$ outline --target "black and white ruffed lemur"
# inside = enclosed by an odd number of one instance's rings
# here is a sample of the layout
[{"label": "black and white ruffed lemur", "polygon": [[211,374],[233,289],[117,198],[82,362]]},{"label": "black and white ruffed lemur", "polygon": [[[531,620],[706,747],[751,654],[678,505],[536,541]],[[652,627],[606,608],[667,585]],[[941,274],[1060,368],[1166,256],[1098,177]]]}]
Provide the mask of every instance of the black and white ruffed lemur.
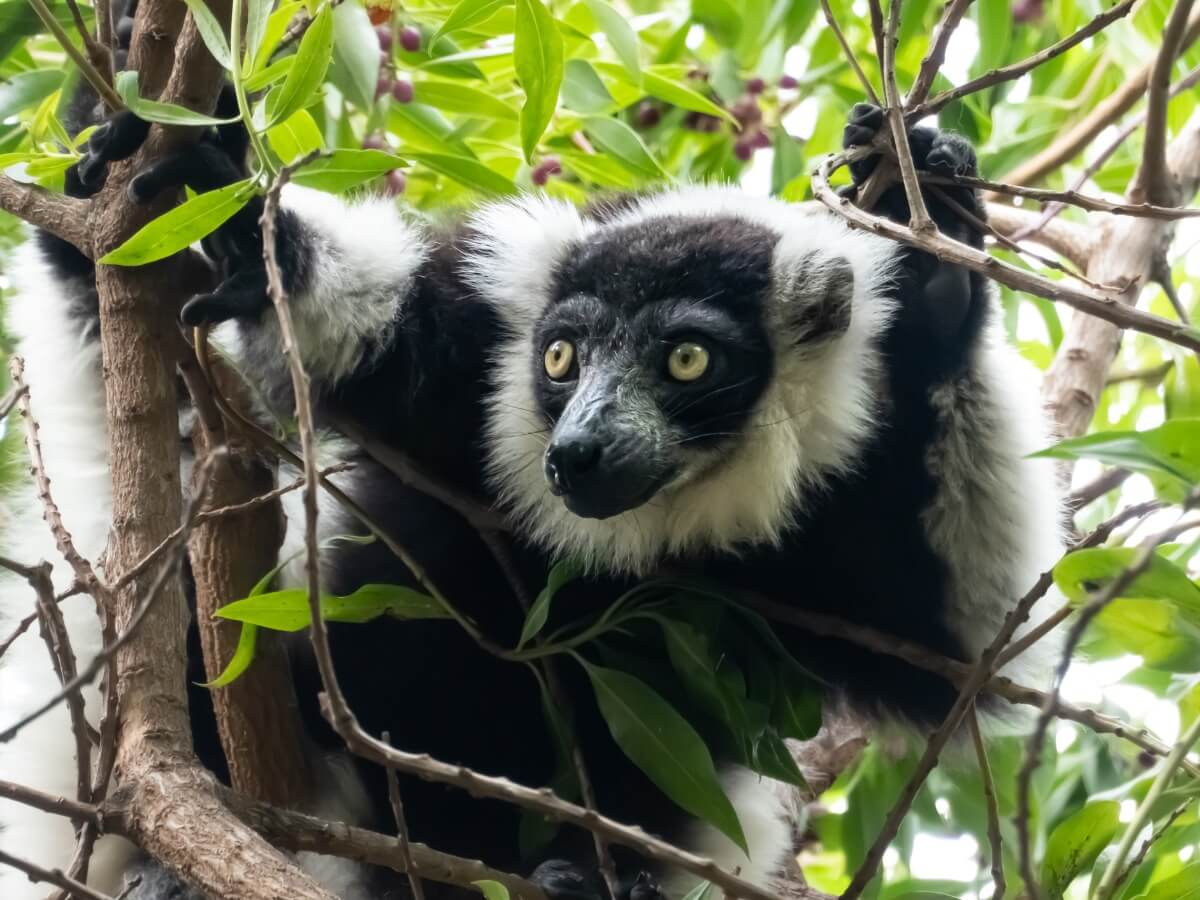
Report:
[{"label": "black and white ruffed lemur", "polygon": [[[556,557],[579,558],[592,574],[577,603],[611,601],[619,587],[667,567],[874,628],[961,660],[975,659],[1015,601],[1063,548],[1053,470],[1025,455],[1043,445],[1043,424],[1033,380],[1002,336],[990,291],[981,276],[848,226],[825,208],[751,196],[734,187],[683,187],[579,209],[537,193],[479,205],[451,224],[428,224],[390,199],[345,199],[289,185],[278,220],[278,254],[319,416],[352,415],[452,487],[495,507],[511,528],[521,574],[536,587]],[[536,786],[548,783],[555,762],[536,683],[524,667],[490,657],[455,622],[381,620],[329,627],[343,687],[364,728],[410,750]],[[81,552],[96,559],[108,535],[110,498],[93,266],[69,245],[40,233],[13,260],[9,326],[23,356],[56,496]],[[569,670],[564,685],[602,812],[661,834],[762,884],[779,871],[795,847],[779,786],[718,758],[722,781],[742,821],[751,855],[670,803],[615,745],[583,677]],[[408,487],[357,451],[347,453],[358,465],[339,481],[491,638],[512,646],[522,626],[522,611],[476,531],[446,506]],[[406,777],[403,796],[414,840],[534,876],[554,897],[602,897],[588,836],[566,828],[540,859],[520,860],[516,808]],[[257,200],[204,243],[221,286],[182,305],[184,324],[231,322],[215,332],[275,412],[290,416],[294,399],[264,276]],[[840,698],[875,717],[927,724],[946,712],[954,693],[948,683],[890,657],[779,625],[778,638]],[[378,827],[391,827],[382,771],[347,761],[316,709],[316,673],[300,652],[294,661],[308,730],[321,752],[315,811]],[[229,128],[143,170],[128,186],[135,197],[214,188],[243,176],[244,139]],[[75,763],[62,709],[0,747],[0,777],[71,795]],[[66,864],[72,844],[70,822],[12,803],[0,805],[0,847],[48,866]],[[414,583],[406,569],[380,543],[340,545],[323,559],[326,588],[343,595],[366,583]],[[42,646],[31,640],[15,643],[0,667],[0,722],[6,723],[55,689]],[[147,128],[123,113],[98,131],[67,189],[85,197],[103,183],[107,162],[133,152]],[[14,499],[6,555],[56,560],[56,578],[69,578],[30,494]],[[910,141],[919,168],[975,174],[973,149],[951,133],[916,127]],[[386,896],[381,873],[311,856],[302,861],[344,899]],[[633,877],[648,868],[665,894],[677,900],[690,884],[618,849],[618,869],[639,896],[657,886]],[[96,653],[101,635],[86,602],[63,605],[79,656]],[[866,144],[883,120],[878,108],[857,106],[845,131],[846,145]],[[201,756],[221,772],[203,692],[192,693]],[[130,853],[106,838],[93,877],[111,889]],[[931,196],[929,207],[942,230],[980,247],[981,239]],[[0,897],[25,900],[41,894],[19,874],[0,867]],[[28,592],[10,580],[0,593],[0,615],[24,616]],[[322,515],[327,534],[362,533],[357,523],[332,505]],[[167,878],[148,878],[138,897],[184,896]],[[880,207],[894,219],[908,216],[901,187],[890,188]],[[301,546],[302,516],[292,515],[285,554]],[[851,167],[856,183],[872,169],[871,158]],[[973,192],[954,190],[958,202],[977,209]]]}]

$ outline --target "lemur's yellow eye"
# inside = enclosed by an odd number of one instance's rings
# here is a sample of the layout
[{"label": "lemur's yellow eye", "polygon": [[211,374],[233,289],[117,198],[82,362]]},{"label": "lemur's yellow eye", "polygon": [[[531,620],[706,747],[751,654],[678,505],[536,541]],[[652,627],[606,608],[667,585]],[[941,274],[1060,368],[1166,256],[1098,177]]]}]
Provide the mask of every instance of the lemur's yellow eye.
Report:
[{"label": "lemur's yellow eye", "polygon": [[709,364],[709,352],[702,346],[695,343],[688,342],[677,345],[671,352],[668,362],[668,369],[671,377],[681,382],[689,382],[697,380],[706,372]]},{"label": "lemur's yellow eye", "polygon": [[546,350],[544,356],[544,364],[547,374],[553,379],[560,380],[567,376],[571,369],[574,358],[574,347],[569,341],[561,340],[555,340]]}]

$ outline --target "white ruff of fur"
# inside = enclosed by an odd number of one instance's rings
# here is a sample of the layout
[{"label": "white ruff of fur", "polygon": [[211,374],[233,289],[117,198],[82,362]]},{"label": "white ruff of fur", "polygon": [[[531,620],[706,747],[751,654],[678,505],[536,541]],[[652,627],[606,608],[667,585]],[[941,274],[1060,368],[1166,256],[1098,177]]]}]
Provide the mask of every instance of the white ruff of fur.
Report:
[{"label": "white ruff of fur", "polygon": [[[99,344],[87,341],[67,315],[68,301],[33,242],[27,242],[13,255],[11,274],[16,291],[8,311],[7,324],[23,358],[33,412],[41,427],[41,445],[54,496],[76,547],[87,558],[97,561],[107,541],[111,503]],[[56,795],[75,796],[76,770],[69,716],[65,704],[25,727],[14,741],[0,745],[0,777]],[[57,692],[58,684],[36,627],[14,643],[0,663],[0,727],[6,727]],[[74,843],[74,830],[69,820],[14,803],[0,803],[0,848],[46,867],[68,867]],[[24,482],[4,503],[3,553],[23,563],[52,562],[55,589],[65,590],[72,582],[72,570],[57,550],[32,484]],[[86,665],[103,646],[94,604],[84,595],[63,602],[62,610],[79,665]],[[114,838],[104,838],[93,860],[91,881],[103,891],[113,892],[120,887],[119,875],[129,856],[131,846]],[[0,576],[0,630],[5,634],[35,607],[33,593],[26,583],[6,573]],[[42,900],[48,891],[14,870],[0,866],[0,896],[8,900]],[[89,722],[98,724],[101,698],[93,686],[83,691]],[[22,427],[15,412],[8,427]]]},{"label": "white ruff of fur", "polygon": [[[851,229],[822,209],[750,197],[733,188],[692,188],[649,197],[605,226],[583,220],[572,207],[539,198],[487,206],[474,218],[480,237],[471,261],[474,284],[496,309],[507,332],[494,357],[496,376],[488,425],[489,474],[503,504],[523,532],[554,554],[571,555],[594,569],[640,574],[652,570],[665,556],[711,549],[734,552],[747,543],[775,543],[807,499],[833,475],[848,468],[873,427],[880,358],[873,343],[894,309],[882,293],[892,275],[895,244]],[[677,216],[733,216],[766,227],[781,236],[775,255],[775,312],[781,314],[787,286],[803,275],[802,265],[837,257],[847,259],[855,275],[851,326],[842,336],[802,352],[783,347],[783,327],[772,329],[778,364],[777,375],[747,425],[749,437],[735,446],[713,470],[667,489],[645,506],[605,520],[579,519],[551,494],[539,464],[548,438],[535,411],[531,333],[548,299],[553,269],[573,242],[630,223]]]}]

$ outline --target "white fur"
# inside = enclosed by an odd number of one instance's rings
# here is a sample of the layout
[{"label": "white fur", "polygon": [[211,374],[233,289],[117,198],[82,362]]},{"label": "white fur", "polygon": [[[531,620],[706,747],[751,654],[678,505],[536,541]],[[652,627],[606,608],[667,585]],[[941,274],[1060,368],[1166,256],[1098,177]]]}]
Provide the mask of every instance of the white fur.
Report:
[{"label": "white fur", "polygon": [[[1050,444],[1034,369],[1006,341],[997,320],[983,336],[969,374],[932,392],[942,437],[929,451],[928,464],[937,479],[938,493],[923,519],[932,545],[950,569],[948,626],[967,643],[964,649],[975,659],[1000,629],[1004,616],[1065,551],[1061,501],[1053,461],[1026,457]],[[1022,682],[1042,682],[1057,655],[1054,638],[1048,636],[1010,664],[1004,672]],[[1057,606],[1052,594],[1039,603],[1032,622],[1038,621],[1047,607]]]},{"label": "white fur", "polygon": [[[406,219],[391,199],[369,196],[351,204],[326,192],[288,185],[281,198],[283,207],[297,215],[309,231],[307,237],[316,243],[307,256],[311,269],[306,289],[290,301],[299,348],[309,374],[319,381],[334,382],[355,370],[363,361],[370,341],[379,339],[375,346],[381,348],[402,314],[401,304],[428,249],[422,227]],[[278,346],[278,328],[273,309],[265,312],[261,334]]]},{"label": "white fur", "polygon": [[[733,188],[692,188],[652,196],[605,226],[584,222],[570,206],[541,198],[487,206],[474,220],[484,235],[473,261],[474,283],[499,313],[508,333],[495,352],[497,376],[488,429],[489,470],[501,500],[525,533],[554,553],[574,556],[595,569],[647,573],[666,555],[712,548],[732,551],[745,542],[775,542],[809,495],[821,489],[829,477],[851,465],[871,429],[880,363],[873,341],[890,317],[894,305],[882,293],[892,274],[895,244],[852,229],[822,209],[751,197]],[[529,336],[546,301],[552,269],[573,240],[636,221],[679,216],[737,216],[781,235],[776,254],[776,287],[791,284],[802,261],[840,256],[849,262],[854,275],[851,324],[844,334],[804,353],[777,353],[780,369],[748,425],[755,436],[702,477],[673,484],[646,506],[603,520],[577,518],[551,492],[538,462],[549,436],[536,428]],[[782,326],[773,329],[773,340],[783,341]]]},{"label": "white fur", "polygon": [[[784,799],[790,787],[740,767],[732,767],[721,771],[720,781],[738,816],[750,851],[749,857],[730,839],[710,825],[699,821],[693,821],[684,837],[683,845],[692,853],[712,859],[725,871],[740,870],[740,877],[756,885],[765,886],[771,878],[780,872],[788,855],[796,849],[788,805]],[[681,898],[698,883],[697,877],[671,869],[663,886],[668,897]]]},{"label": "white fur", "polygon": [[[32,241],[13,254],[11,276],[16,291],[8,309],[8,327],[23,358],[33,412],[41,427],[41,445],[54,496],[78,549],[85,557],[98,561],[107,540],[111,503],[99,344],[87,341],[66,314],[67,300]],[[76,768],[67,709],[62,705],[23,729],[13,741],[0,745],[0,777],[57,795],[75,796]],[[0,663],[0,727],[6,727],[56,691],[57,682],[36,626],[15,642]],[[67,866],[75,839],[69,820],[0,800],[0,848],[45,866]],[[51,561],[56,589],[65,589],[72,580],[70,568],[57,551],[31,484],[25,483],[4,501],[3,553],[25,563]],[[63,602],[62,609],[80,667],[91,661],[102,645],[94,604],[84,595]],[[128,857],[129,844],[105,837],[94,856],[91,880],[101,890],[112,892],[120,887],[119,875]],[[6,636],[17,621],[33,611],[33,596],[26,583],[7,574],[0,575],[0,631]],[[8,900],[41,900],[48,892],[12,869],[0,866],[0,896]],[[84,690],[87,714],[95,726],[99,713],[99,691],[90,687]],[[8,427],[22,427],[15,412],[8,420]]]}]

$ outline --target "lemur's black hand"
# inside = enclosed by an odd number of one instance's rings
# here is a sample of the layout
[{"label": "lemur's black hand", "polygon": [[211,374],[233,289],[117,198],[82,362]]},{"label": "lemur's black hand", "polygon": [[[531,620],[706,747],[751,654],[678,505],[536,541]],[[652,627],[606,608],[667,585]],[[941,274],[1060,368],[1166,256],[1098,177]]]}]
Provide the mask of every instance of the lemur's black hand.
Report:
[{"label": "lemur's black hand", "polygon": [[66,171],[65,192],[68,196],[87,199],[95,195],[103,186],[107,177],[109,163],[128,158],[140,148],[149,130],[149,123],[140,119],[127,109],[116,113],[92,133],[83,152],[81,159]]},{"label": "lemur's black hand", "polygon": [[[530,877],[530,881],[542,888],[551,900],[610,900],[607,888],[598,870],[581,866],[564,859],[552,859],[541,863]],[[617,900],[665,900],[665,895],[649,872],[638,872],[635,878],[619,883]]]}]

